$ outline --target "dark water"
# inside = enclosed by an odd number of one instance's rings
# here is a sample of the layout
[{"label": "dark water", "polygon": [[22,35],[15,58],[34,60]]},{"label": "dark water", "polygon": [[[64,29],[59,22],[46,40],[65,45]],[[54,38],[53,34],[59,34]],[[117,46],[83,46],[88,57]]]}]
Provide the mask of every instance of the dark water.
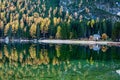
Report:
[{"label": "dark water", "polygon": [[0,80],[120,80],[120,74],[117,73],[116,70],[120,70],[120,47],[101,46],[97,45],[91,45],[87,46],[79,45],[66,45],[44,44],[0,44]]}]

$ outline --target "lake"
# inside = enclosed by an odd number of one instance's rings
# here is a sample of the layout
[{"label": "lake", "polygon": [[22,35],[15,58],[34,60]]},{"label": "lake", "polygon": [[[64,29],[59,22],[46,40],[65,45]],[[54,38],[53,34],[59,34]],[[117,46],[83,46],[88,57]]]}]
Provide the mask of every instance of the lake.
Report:
[{"label": "lake", "polygon": [[1,43],[0,46],[0,80],[120,80],[120,73],[116,72],[119,70],[120,70],[120,47],[101,45],[81,45],[73,44],[75,45],[69,44],[40,44],[24,43],[18,44],[20,43],[11,43],[7,44]]}]

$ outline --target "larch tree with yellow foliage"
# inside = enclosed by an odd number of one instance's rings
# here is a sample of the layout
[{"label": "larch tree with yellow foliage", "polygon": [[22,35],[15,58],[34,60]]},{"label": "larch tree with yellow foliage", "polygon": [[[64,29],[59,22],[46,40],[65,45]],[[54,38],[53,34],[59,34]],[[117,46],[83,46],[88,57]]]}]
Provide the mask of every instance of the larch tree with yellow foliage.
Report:
[{"label": "larch tree with yellow foliage", "polygon": [[36,38],[36,29],[37,27],[35,23],[33,23],[30,28],[30,31],[29,31],[32,38]]},{"label": "larch tree with yellow foliage", "polygon": [[49,18],[44,18],[41,23],[40,29],[42,33],[44,38],[45,38],[45,35],[48,31],[49,26],[51,22]]},{"label": "larch tree with yellow foliage", "polygon": [[61,38],[61,27],[59,25],[57,28],[56,38],[59,39]]}]

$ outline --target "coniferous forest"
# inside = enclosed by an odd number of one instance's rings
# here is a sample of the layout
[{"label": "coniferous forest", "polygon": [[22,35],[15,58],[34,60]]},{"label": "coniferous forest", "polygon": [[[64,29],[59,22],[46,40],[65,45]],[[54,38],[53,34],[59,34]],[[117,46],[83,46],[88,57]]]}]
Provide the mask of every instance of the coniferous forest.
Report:
[{"label": "coniferous forest", "polygon": [[[59,5],[60,1],[61,0],[0,0],[1,1],[0,4],[0,38],[4,38],[7,37],[17,39],[39,39],[43,38],[52,39],[87,39],[91,38],[94,34],[98,34],[101,35],[102,39],[106,40],[110,40],[119,41],[120,37],[120,20],[114,21],[110,19],[97,17],[95,18],[86,19],[82,14],[78,14],[77,12],[73,13],[69,13],[68,11],[63,11],[64,7]],[[89,14],[90,10],[87,8],[85,8],[84,12],[85,14]],[[101,16],[103,14],[102,12]]]}]

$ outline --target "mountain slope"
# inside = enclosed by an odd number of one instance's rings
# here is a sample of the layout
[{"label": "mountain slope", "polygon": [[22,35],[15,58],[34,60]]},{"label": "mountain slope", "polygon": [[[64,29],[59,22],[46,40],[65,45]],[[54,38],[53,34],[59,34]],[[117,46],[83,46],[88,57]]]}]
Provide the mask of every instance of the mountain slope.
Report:
[{"label": "mountain slope", "polygon": [[60,0],[60,1],[59,5],[62,6],[64,11],[66,12],[66,11],[73,15],[77,13],[78,15],[82,15],[85,16],[83,17],[87,19],[94,18],[98,18],[96,17],[102,18],[106,18],[110,19],[111,18],[115,20],[120,20],[120,16],[117,15],[117,14],[120,10],[120,0]]}]

